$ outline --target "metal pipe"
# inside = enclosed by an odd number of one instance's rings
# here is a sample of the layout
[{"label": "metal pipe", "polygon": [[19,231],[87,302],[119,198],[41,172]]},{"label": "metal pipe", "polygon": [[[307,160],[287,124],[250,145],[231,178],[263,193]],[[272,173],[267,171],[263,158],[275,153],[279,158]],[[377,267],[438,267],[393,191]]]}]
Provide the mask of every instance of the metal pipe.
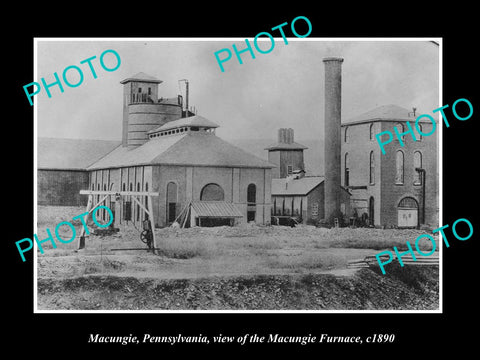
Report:
[{"label": "metal pipe", "polygon": [[421,211],[422,219],[422,223],[425,224],[425,193],[426,173],[425,169],[421,168],[415,168],[415,170],[421,174],[422,188],[422,213]]}]

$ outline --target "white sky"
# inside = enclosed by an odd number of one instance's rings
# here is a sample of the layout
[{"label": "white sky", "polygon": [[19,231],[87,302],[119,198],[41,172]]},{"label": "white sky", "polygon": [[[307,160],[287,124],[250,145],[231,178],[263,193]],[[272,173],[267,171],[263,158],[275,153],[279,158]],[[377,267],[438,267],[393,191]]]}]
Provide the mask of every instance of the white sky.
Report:
[{"label": "white sky", "polygon": [[[84,70],[84,82],[74,89],[64,85],[65,92],[61,93],[57,85],[51,88],[52,98],[48,98],[44,90],[34,98],[38,112],[37,135],[43,137],[52,137],[121,140],[123,90],[120,81],[138,72],[143,72],[164,81],[159,87],[159,97],[174,97],[180,93],[185,95],[184,82],[179,85],[178,80],[187,78],[190,84],[190,105],[197,107],[198,114],[221,125],[216,134],[225,139],[276,139],[278,127],[292,127],[295,131],[295,140],[323,138],[324,96],[324,65],[321,59],[328,56],[344,57],[342,72],[342,119],[348,119],[381,105],[394,104],[410,109],[416,106],[417,114],[430,113],[439,106],[439,47],[428,41],[328,41],[311,38],[301,39],[289,38],[287,46],[279,37],[272,52],[266,54],[257,53],[253,60],[248,53],[241,54],[244,64],[240,65],[233,54],[232,59],[224,64],[225,72],[221,72],[213,53],[223,48],[231,49],[234,42],[240,50],[245,46],[243,39],[230,39],[201,41],[193,39],[183,41],[133,38],[128,41],[100,41],[96,39],[77,41],[62,39],[58,41],[37,39],[37,78],[32,80],[40,83],[43,76],[48,84],[54,81],[54,71],[61,77],[65,67],[75,64]],[[110,48],[119,53],[122,63],[116,71],[106,73],[99,64],[100,53]],[[93,79],[87,64],[80,65],[80,61],[95,55],[98,57],[93,62],[98,78]],[[268,50],[269,39],[267,43],[259,45]],[[76,82],[71,70],[71,82]],[[114,59],[110,53],[105,59]]]}]

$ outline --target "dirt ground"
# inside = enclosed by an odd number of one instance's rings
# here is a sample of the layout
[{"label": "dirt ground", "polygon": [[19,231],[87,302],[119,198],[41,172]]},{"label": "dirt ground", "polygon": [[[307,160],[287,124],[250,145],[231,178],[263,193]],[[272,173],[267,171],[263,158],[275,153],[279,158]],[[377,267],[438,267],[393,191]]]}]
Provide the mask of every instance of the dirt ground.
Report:
[{"label": "dirt ground", "polygon": [[[45,242],[44,253],[37,256],[37,304],[39,310],[95,310],[216,309],[220,310],[245,309],[251,310],[326,309],[400,309],[409,310],[438,308],[438,266],[405,266],[387,265],[387,275],[382,275],[378,267],[362,269],[347,269],[347,261],[373,255],[384,249],[406,249],[405,240],[412,242],[425,231],[412,230],[351,228],[327,229],[310,226],[287,227],[246,225],[232,228],[228,227],[177,229],[156,229],[157,247],[161,249],[158,256],[144,250],[114,250],[130,248],[147,248],[140,240],[139,230],[131,225],[122,225],[119,232],[110,236],[89,235],[86,239],[86,248],[77,252],[77,239],[67,244],[58,242],[56,250]],[[59,221],[67,221],[84,212],[84,208],[39,207],[37,233],[40,239],[46,237],[46,227],[53,231]],[[67,226],[59,228],[59,235],[68,240],[72,234]],[[432,244],[422,243],[422,249],[428,250]],[[74,223],[79,233],[82,224],[78,221]],[[89,223],[89,230],[93,230],[93,225]]]}]

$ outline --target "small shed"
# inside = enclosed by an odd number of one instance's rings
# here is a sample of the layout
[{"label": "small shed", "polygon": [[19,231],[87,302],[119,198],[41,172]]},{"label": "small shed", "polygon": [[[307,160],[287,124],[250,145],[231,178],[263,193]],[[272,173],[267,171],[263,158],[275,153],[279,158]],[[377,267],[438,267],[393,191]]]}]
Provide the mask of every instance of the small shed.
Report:
[{"label": "small shed", "polygon": [[[272,179],[272,224],[281,223],[281,219],[293,217],[298,221],[305,224],[316,224],[319,220],[324,218],[324,176],[307,176],[298,178],[292,177],[277,179]],[[341,196],[341,211],[346,218],[351,217],[350,194],[346,189],[342,187]]]}]

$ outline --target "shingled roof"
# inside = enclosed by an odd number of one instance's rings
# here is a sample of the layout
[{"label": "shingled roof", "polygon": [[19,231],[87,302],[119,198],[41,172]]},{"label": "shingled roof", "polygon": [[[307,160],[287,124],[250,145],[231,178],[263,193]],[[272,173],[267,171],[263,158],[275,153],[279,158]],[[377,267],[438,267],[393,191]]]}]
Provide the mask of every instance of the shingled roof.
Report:
[{"label": "shingled roof", "polygon": [[173,165],[196,166],[233,167],[264,168],[272,168],[276,166],[237,147],[232,145],[213,134],[209,134],[200,132],[193,132],[176,135],[151,139],[144,144],[134,149],[130,149],[120,146],[110,153],[89,167],[88,170],[144,165]]},{"label": "shingled roof", "polygon": [[146,74],[142,72],[140,72],[130,77],[125,79],[120,82],[122,84],[126,83],[130,81],[135,81],[146,82],[155,83],[159,84],[163,82],[163,81],[156,78],[152,76]]},{"label": "shingled roof", "polygon": [[287,178],[272,179],[272,183],[271,194],[279,196],[286,195],[306,195],[319,185],[324,181],[324,176],[313,176],[311,177],[304,177],[299,179],[295,179],[287,180]]},{"label": "shingled roof", "polygon": [[214,128],[218,128],[219,125],[199,115],[194,116],[178,119],[179,120],[170,121],[159,127],[155,129],[149,131],[148,133],[153,133],[173,129],[183,127],[190,127],[192,126],[197,127]]},{"label": "shingled roof", "polygon": [[[408,110],[408,109],[392,104],[388,105],[384,105],[376,108],[354,117],[347,120],[342,125],[352,124],[365,122],[378,121],[415,121],[417,117],[423,113],[416,111],[415,117],[413,114],[413,109]],[[421,119],[420,122],[431,122],[425,119]],[[436,115],[428,114],[436,118]]]},{"label": "shingled roof", "polygon": [[86,170],[87,167],[114,149],[122,142],[118,141],[92,140],[81,139],[47,138],[39,137],[37,140],[37,168],[41,170],[43,169],[70,170]]}]

